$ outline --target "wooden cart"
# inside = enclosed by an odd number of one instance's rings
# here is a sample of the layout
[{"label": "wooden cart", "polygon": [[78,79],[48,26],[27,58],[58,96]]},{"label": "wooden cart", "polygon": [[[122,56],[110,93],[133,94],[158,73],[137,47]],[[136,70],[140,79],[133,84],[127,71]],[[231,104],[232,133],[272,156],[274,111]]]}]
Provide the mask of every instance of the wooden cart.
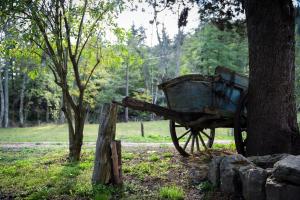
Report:
[{"label": "wooden cart", "polygon": [[224,67],[217,67],[214,76],[205,76],[197,74],[186,75],[170,80],[159,85],[159,89],[163,90],[167,100],[167,108],[134,99],[127,97],[122,100],[122,105],[138,110],[153,112],[170,120],[170,134],[175,147],[182,156],[187,156],[203,149],[211,148],[214,142],[215,132],[215,128],[234,128],[234,135],[237,152],[241,154],[245,154],[245,143],[247,128],[246,120],[247,114],[247,98],[248,78]]}]

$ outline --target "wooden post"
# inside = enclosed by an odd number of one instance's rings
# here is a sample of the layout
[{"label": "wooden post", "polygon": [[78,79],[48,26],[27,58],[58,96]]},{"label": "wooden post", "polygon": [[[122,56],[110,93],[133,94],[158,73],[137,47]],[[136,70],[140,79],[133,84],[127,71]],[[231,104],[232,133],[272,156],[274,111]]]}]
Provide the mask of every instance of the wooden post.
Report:
[{"label": "wooden post", "polygon": [[110,104],[105,116],[99,126],[98,136],[96,146],[95,158],[93,175],[92,176],[92,183],[95,184],[103,184],[114,183],[114,175],[112,171],[113,167],[112,156],[111,144],[115,137],[116,130],[117,110],[117,105],[115,104]]},{"label": "wooden post", "polygon": [[141,123],[141,136],[144,137],[144,126],[142,120]]},{"label": "wooden post", "polygon": [[117,185],[121,185],[122,183],[122,176],[121,159],[121,141],[112,141],[111,143],[112,161],[113,180],[113,183]]}]

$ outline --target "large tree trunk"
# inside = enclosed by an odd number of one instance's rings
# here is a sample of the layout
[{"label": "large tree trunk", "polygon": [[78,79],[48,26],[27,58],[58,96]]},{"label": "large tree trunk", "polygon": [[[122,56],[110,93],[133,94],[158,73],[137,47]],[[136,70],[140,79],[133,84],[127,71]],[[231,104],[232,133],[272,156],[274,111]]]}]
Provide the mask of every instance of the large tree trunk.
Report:
[{"label": "large tree trunk", "polygon": [[24,127],[24,100],[26,85],[27,77],[25,73],[23,76],[23,78],[21,88],[20,95],[20,99],[19,114],[19,119],[20,127]]},{"label": "large tree trunk", "polygon": [[9,79],[9,67],[11,63],[11,61],[7,61],[5,65],[5,69],[4,74],[5,78],[4,83],[4,127],[7,128],[9,124],[9,91],[8,87]]},{"label": "large tree trunk", "polygon": [[300,145],[298,141],[299,135],[297,123],[295,98],[294,91],[295,67],[294,63],[295,57],[295,23],[294,10],[292,0],[246,0],[245,5],[247,22],[249,45],[249,55],[250,75],[248,109],[248,137],[246,145],[247,155],[261,155],[288,152],[286,153],[296,153],[296,146]]},{"label": "large tree trunk", "polygon": [[3,89],[2,80],[1,69],[0,72],[0,127],[4,126],[3,125],[4,113],[4,93]]}]

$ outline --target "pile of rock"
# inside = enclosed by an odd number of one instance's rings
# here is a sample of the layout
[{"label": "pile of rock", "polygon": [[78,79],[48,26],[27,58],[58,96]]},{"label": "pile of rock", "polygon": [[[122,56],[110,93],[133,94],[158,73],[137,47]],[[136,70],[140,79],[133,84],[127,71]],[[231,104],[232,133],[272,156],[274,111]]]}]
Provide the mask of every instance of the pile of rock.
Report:
[{"label": "pile of rock", "polygon": [[209,170],[208,177],[209,179],[215,187],[219,187],[224,193],[228,193],[237,196],[242,197],[246,200],[300,200],[300,156],[296,156],[285,154],[280,154],[261,156],[255,156],[246,158],[238,154],[236,155],[221,156],[213,158],[209,166]]}]

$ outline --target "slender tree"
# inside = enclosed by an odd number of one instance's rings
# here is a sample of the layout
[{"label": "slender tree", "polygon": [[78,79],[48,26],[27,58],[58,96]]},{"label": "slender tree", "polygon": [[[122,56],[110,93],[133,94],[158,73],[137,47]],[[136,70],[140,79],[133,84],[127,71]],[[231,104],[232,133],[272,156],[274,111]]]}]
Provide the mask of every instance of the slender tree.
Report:
[{"label": "slender tree", "polygon": [[24,127],[24,104],[25,92],[27,80],[27,76],[24,72],[23,75],[21,86],[20,95],[19,112],[19,119],[20,127]]},{"label": "slender tree", "polygon": [[6,60],[4,68],[4,126],[6,129],[9,125],[9,86],[8,88],[9,82],[9,66],[11,65],[11,61],[10,60],[8,61]]},{"label": "slender tree", "polygon": [[38,47],[39,51],[35,52],[42,57],[41,51],[46,53],[49,61],[47,66],[52,72],[55,79],[55,83],[61,88],[63,101],[62,109],[68,125],[69,131],[69,156],[70,160],[75,161],[79,160],[83,139],[83,132],[87,109],[87,103],[85,100],[85,96],[88,85],[97,67],[102,62],[101,45],[96,49],[92,59],[87,62],[83,62],[85,55],[86,48],[96,48],[90,42],[95,36],[104,34],[103,29],[104,25],[113,28],[113,24],[110,20],[112,19],[112,10],[115,8],[113,3],[97,0],[93,1],[85,0],[84,1],[60,0],[46,1],[48,0],[36,1],[20,1],[17,3],[8,0],[1,4],[3,13],[8,13],[15,18],[19,20],[18,22],[22,24],[26,24],[29,29],[23,30],[23,34]]},{"label": "slender tree", "polygon": [[[3,86],[2,81],[3,83],[2,74],[2,66],[0,68],[0,127],[4,126],[3,125],[4,113],[4,95]],[[0,64],[2,65],[2,62],[0,60]]]}]

